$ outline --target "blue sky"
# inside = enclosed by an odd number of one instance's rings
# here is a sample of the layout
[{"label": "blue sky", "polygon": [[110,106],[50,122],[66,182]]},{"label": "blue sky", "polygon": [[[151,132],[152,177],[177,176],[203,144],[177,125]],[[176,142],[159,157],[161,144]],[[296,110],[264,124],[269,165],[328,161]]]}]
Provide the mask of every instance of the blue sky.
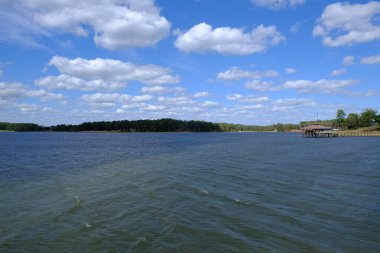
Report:
[{"label": "blue sky", "polygon": [[47,125],[105,120],[174,118],[263,125],[278,123],[298,123],[298,121],[335,118],[336,109],[344,109],[347,113],[360,112],[368,107],[380,111],[380,1],[374,1],[266,0],[185,0],[181,1],[167,0],[0,0],[0,121],[19,122],[31,122]]}]

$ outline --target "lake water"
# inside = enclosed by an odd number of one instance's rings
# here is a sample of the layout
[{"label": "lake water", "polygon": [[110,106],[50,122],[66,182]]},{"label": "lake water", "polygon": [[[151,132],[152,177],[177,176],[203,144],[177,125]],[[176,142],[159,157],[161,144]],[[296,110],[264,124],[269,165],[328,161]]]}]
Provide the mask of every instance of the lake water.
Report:
[{"label": "lake water", "polygon": [[297,134],[275,133],[131,133],[123,134],[101,133],[0,133],[0,252],[380,252],[380,137],[306,139]]}]

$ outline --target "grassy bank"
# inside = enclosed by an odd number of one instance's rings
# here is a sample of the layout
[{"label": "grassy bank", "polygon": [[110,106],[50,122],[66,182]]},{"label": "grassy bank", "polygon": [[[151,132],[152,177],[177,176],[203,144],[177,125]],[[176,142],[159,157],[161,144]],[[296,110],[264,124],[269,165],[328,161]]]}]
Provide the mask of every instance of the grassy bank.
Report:
[{"label": "grassy bank", "polygon": [[360,128],[352,130],[343,130],[337,131],[337,132],[340,137],[351,136],[380,136],[380,126],[374,126],[372,127],[368,127]]}]

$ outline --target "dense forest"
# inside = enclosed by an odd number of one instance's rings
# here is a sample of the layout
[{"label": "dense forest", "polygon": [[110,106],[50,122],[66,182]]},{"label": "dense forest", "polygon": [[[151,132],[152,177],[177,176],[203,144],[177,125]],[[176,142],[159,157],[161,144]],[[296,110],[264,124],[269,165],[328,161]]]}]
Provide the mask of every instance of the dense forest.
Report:
[{"label": "dense forest", "polygon": [[380,124],[380,114],[377,114],[377,111],[372,109],[366,109],[361,113],[350,113],[346,118],[346,113],[341,109],[337,111],[336,119],[313,121],[303,121],[298,124],[283,124],[279,123],[274,125],[264,126],[247,125],[223,123],[215,123],[203,121],[188,121],[166,118],[154,120],[133,120],[86,122],[77,125],[65,124],[47,127],[31,123],[12,123],[0,122],[0,131],[66,131],[70,132],[91,131],[103,131],[126,132],[226,132],[249,131],[272,131],[287,132],[300,129],[308,125],[315,124],[320,124],[341,129],[353,129],[372,126]]},{"label": "dense forest", "polygon": [[127,121],[129,120],[115,121],[87,122],[77,125],[59,125],[50,127],[50,131],[107,131],[130,132],[225,132],[248,131],[289,131],[293,129],[298,129],[299,126],[295,124],[279,124],[268,126],[258,126],[222,123],[215,123],[203,121],[186,121],[167,118],[155,120],[143,120]]},{"label": "dense forest", "polygon": [[0,122],[0,130],[7,131],[40,131],[49,130],[49,128],[47,127],[43,127],[36,124],[30,123],[14,123]]},{"label": "dense forest", "polygon": [[288,131],[299,128],[298,124],[277,124],[269,126],[258,126],[222,123],[216,123],[201,121],[186,121],[167,118],[155,120],[139,120],[127,121],[129,120],[113,121],[87,122],[77,125],[70,125],[63,124],[47,127],[29,123],[10,123],[0,122],[0,130],[11,131],[67,131],[71,132],[88,131],[104,131],[127,132],[224,132],[247,131]]}]

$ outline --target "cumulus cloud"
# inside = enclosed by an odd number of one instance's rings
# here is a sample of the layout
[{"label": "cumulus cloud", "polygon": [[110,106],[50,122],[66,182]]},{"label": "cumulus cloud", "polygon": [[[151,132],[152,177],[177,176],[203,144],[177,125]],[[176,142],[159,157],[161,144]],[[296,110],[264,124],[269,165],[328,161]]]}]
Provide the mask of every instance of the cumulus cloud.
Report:
[{"label": "cumulus cloud", "polygon": [[355,61],[355,57],[353,56],[348,56],[344,57],[342,63],[344,63],[342,64],[346,66],[353,65]]},{"label": "cumulus cloud", "polygon": [[146,86],[141,89],[142,94],[143,93],[156,94],[168,93],[169,92],[169,88],[168,87],[160,86],[154,86],[148,87]]},{"label": "cumulus cloud", "polygon": [[173,97],[169,97],[159,96],[157,100],[160,104],[171,105],[173,106],[178,105],[188,105],[193,104],[196,102],[185,96]]},{"label": "cumulus cloud", "polygon": [[380,64],[380,53],[379,55],[375,55],[367,57],[362,58],[361,60],[361,64]]},{"label": "cumulus cloud", "polygon": [[141,95],[133,96],[128,94],[112,93],[96,93],[92,94],[86,94],[82,95],[79,99],[85,102],[93,108],[105,108],[114,107],[118,104],[123,104],[122,109],[133,108],[137,108],[141,107],[148,101],[152,100],[154,97],[150,95]]},{"label": "cumulus cloud", "polygon": [[261,72],[259,71],[247,71],[236,67],[233,67],[223,72],[218,73],[217,75],[217,79],[223,81],[236,81],[242,79],[260,79],[266,77],[274,77],[279,75],[276,71],[272,70],[266,70]]},{"label": "cumulus cloud", "polygon": [[138,96],[133,96],[132,98],[132,102],[136,102],[139,103],[148,101],[153,99],[153,96],[151,95],[136,95]]},{"label": "cumulus cloud", "polygon": [[98,58],[91,60],[81,58],[69,59],[65,57],[55,56],[50,60],[49,65],[56,67],[61,74],[57,76],[49,76],[36,80],[36,85],[50,89],[75,89],[86,90],[109,89],[118,89],[126,86],[128,81],[137,81],[144,84],[155,85],[170,84],[179,82],[179,77],[170,75],[170,69],[154,65],[139,65],[128,62],[125,62],[117,60]]},{"label": "cumulus cloud", "polygon": [[332,4],[327,6],[322,14],[313,30],[313,35],[317,37],[321,37],[324,45],[334,47],[356,44],[379,40],[380,38],[380,26],[378,22],[375,21],[376,17],[380,12],[380,2],[371,1],[365,4],[351,4],[347,2],[342,3],[340,2]]},{"label": "cumulus cloud", "polygon": [[153,0],[125,0],[121,2],[118,0],[89,0],[75,1],[71,0],[49,1],[34,0],[32,1],[16,0],[14,6],[17,6],[13,12],[18,13],[20,9],[30,17],[29,23],[33,26],[37,26],[50,31],[58,30],[75,34],[79,36],[88,36],[88,34],[93,33],[95,42],[98,46],[113,50],[125,49],[135,47],[142,47],[153,46],[161,40],[167,37],[170,33],[170,22],[164,17],[160,16],[160,9],[155,5]]},{"label": "cumulus cloud", "polygon": [[279,88],[284,89],[294,89],[301,93],[325,93],[329,94],[344,93],[344,88],[357,84],[359,82],[356,80],[328,80],[323,79],[316,81],[304,80],[300,80],[288,81],[281,85]]},{"label": "cumulus cloud", "polygon": [[112,90],[115,89],[119,89],[126,86],[126,84],[119,82],[108,82],[100,79],[88,80],[82,79],[77,77],[71,76],[64,74],[56,76],[50,76],[44,77],[35,81],[35,84],[41,87],[51,90],[58,89],[73,90],[75,89],[88,91],[93,90],[104,89],[108,89]]},{"label": "cumulus cloud", "polygon": [[227,95],[226,99],[244,103],[257,103],[266,102],[270,101],[269,97],[265,96],[258,97],[256,96],[250,95],[232,94],[231,95]]},{"label": "cumulus cloud", "polygon": [[18,83],[6,83],[0,82],[0,98],[5,99],[12,99],[26,96],[27,91],[26,89],[22,84]]},{"label": "cumulus cloud", "polygon": [[288,6],[293,7],[293,8],[298,6],[304,4],[305,0],[251,0],[252,3],[258,6],[267,8],[272,10],[276,10],[281,9]]},{"label": "cumulus cloud", "polygon": [[247,82],[245,85],[246,88],[250,90],[256,90],[264,92],[267,91],[274,91],[278,90],[278,86],[277,88],[272,82],[263,81],[259,80],[254,80]]},{"label": "cumulus cloud", "polygon": [[[305,80],[293,80],[287,81],[280,85],[275,85],[271,82],[265,82],[258,80],[254,80],[246,83],[245,87],[250,90],[255,90],[263,92],[266,91],[270,91],[274,92],[289,89],[293,89],[300,93],[314,93],[336,94],[340,94],[352,97],[361,97],[372,96],[376,94],[373,90],[365,92],[361,92],[348,90],[346,88],[357,84],[360,82],[357,80],[328,80],[322,79],[317,81]],[[345,69],[341,70],[332,71],[332,75],[336,76],[345,73]]]},{"label": "cumulus cloud", "polygon": [[173,87],[173,88],[162,86],[156,85],[158,86],[148,86],[142,87],[141,92],[141,93],[148,94],[168,94],[166,93],[176,94],[176,95],[185,93],[186,89],[187,88],[179,87]]},{"label": "cumulus cloud", "polygon": [[209,24],[204,23],[200,23],[179,36],[178,37],[175,42],[175,47],[185,52],[194,52],[199,53],[214,52],[229,55],[245,55],[263,52],[270,46],[278,44],[285,40],[284,36],[277,30],[276,26],[268,26],[260,25],[254,29],[249,33],[245,33],[243,29],[227,27],[221,27],[213,29]]},{"label": "cumulus cloud", "polygon": [[330,74],[330,76],[338,76],[346,73],[346,69],[342,68],[341,69],[337,69],[332,71]]},{"label": "cumulus cloud", "polygon": [[204,98],[209,96],[210,94],[207,92],[198,92],[194,94],[193,97],[196,98]]},{"label": "cumulus cloud", "polygon": [[287,98],[285,99],[278,99],[274,101],[273,100],[273,105],[278,106],[314,106],[318,104],[313,100],[312,99],[298,98]]},{"label": "cumulus cloud", "polygon": [[38,98],[42,101],[49,101],[53,100],[62,101],[66,100],[66,98],[63,94],[57,93],[52,93],[41,89],[39,90],[31,90],[29,89],[25,86],[20,83],[6,83],[0,82],[0,99],[4,101],[11,101],[16,100],[21,98],[34,97]]},{"label": "cumulus cloud", "polygon": [[205,101],[200,105],[203,107],[219,107],[220,105],[218,102],[206,100],[207,101]]},{"label": "cumulus cloud", "polygon": [[80,97],[80,99],[88,103],[116,103],[114,102],[123,103],[128,102],[132,100],[132,96],[127,94],[111,93],[96,93],[94,94],[85,94]]},{"label": "cumulus cloud", "polygon": [[35,104],[28,104],[22,103],[24,104],[18,104],[17,107],[21,110],[19,111],[30,113],[37,112],[41,111],[41,107]]},{"label": "cumulus cloud", "polygon": [[286,68],[285,71],[286,74],[292,74],[297,73],[297,70],[293,68]]}]

